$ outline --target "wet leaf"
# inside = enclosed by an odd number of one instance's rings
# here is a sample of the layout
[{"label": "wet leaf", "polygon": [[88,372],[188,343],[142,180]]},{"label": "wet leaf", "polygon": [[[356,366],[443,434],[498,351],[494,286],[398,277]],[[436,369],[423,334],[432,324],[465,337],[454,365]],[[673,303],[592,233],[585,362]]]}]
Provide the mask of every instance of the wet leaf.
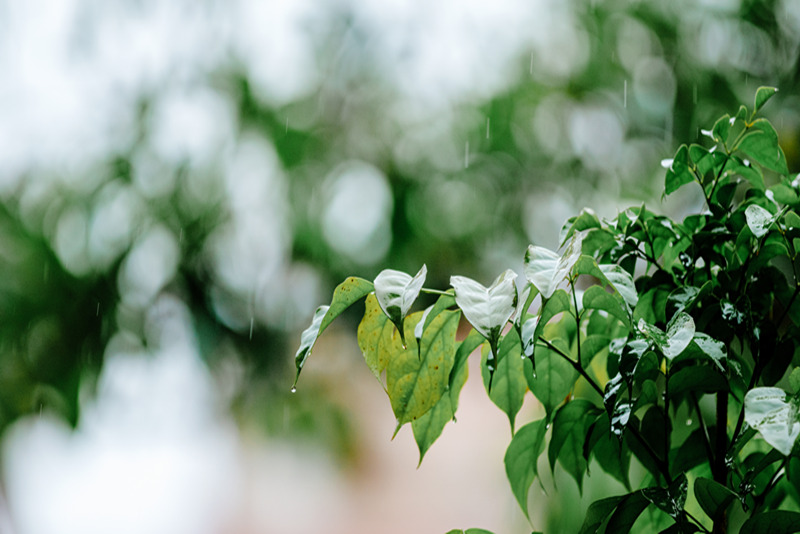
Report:
[{"label": "wet leaf", "polygon": [[787,393],[780,388],[768,387],[760,387],[748,391],[744,399],[745,419],[747,424],[759,431],[764,439],[768,443],[783,454],[789,456],[800,432],[800,418],[797,401],[793,399],[787,399]]},{"label": "wet leaf", "polygon": [[760,238],[769,232],[769,228],[775,220],[776,216],[760,206],[752,204],[745,209],[745,216],[747,225],[754,235],[758,238]]},{"label": "wet leaf", "polygon": [[800,367],[796,367],[791,371],[789,378],[789,385],[793,394],[796,394],[800,392]]},{"label": "wet leaf", "polygon": [[296,371],[296,375],[292,389],[295,389],[301,371],[320,333],[320,327],[329,309],[329,306],[319,306],[315,312],[311,325],[305,329],[301,335],[301,344],[295,356]]},{"label": "wet leaf", "polygon": [[517,431],[507,449],[504,460],[507,477],[510,483],[512,491],[524,513],[529,518],[527,502],[529,488],[538,474],[537,461],[544,449],[547,428],[546,421],[543,419],[535,421],[524,426]]},{"label": "wet leaf", "polygon": [[603,523],[614,511],[621,502],[627,498],[627,495],[609,497],[595,501],[590,505],[587,511],[579,534],[594,534],[598,532]]},{"label": "wet leaf", "polygon": [[375,377],[380,380],[381,374],[386,367],[390,355],[393,350],[394,336],[395,329],[381,308],[374,294],[370,294],[365,301],[365,312],[357,330],[358,345],[361,350],[367,365]]},{"label": "wet leaf", "polygon": [[698,477],[694,483],[694,494],[700,505],[712,520],[715,520],[723,515],[729,505],[736,499],[738,499],[738,495],[726,487],[713,480],[701,477]]},{"label": "wet leaf", "polygon": [[405,345],[404,320],[424,284],[427,272],[427,268],[424,264],[421,269],[413,278],[404,272],[388,269],[384,270],[375,278],[374,287],[377,300],[382,310],[398,329],[402,341]]},{"label": "wet leaf", "polygon": [[691,316],[683,312],[675,315],[668,324],[666,334],[658,328],[640,319],[637,327],[647,338],[654,342],[661,352],[670,360],[674,359],[677,356],[690,344],[694,337],[695,331],[695,325]]},{"label": "wet leaf", "polygon": [[373,289],[373,283],[357,277],[349,277],[335,288],[331,304],[327,306],[322,306],[316,309],[311,325],[301,334],[301,344],[295,356],[295,361],[297,370],[295,379],[292,388],[295,388],[301,371],[308,357],[311,353],[317,338],[331,323],[336,318],[351,305],[370,293]]},{"label": "wet leaf", "polygon": [[351,305],[367,295],[373,291],[374,287],[372,283],[361,278],[355,277],[349,277],[335,288],[330,306],[320,326],[320,333],[326,329],[332,321],[336,318]]},{"label": "wet leaf", "polygon": [[499,346],[498,362],[492,383],[491,389],[489,389],[489,375],[485,366],[482,366],[484,384],[493,403],[507,414],[513,435],[516,416],[522,406],[527,387],[524,370],[524,361],[521,355],[521,345],[516,329],[511,329],[503,338]]},{"label": "wet leaf", "polygon": [[552,471],[554,472],[556,460],[560,462],[566,471],[576,480],[580,491],[582,487],[583,476],[588,466],[583,455],[582,446],[590,423],[600,410],[589,401],[584,399],[574,399],[564,405],[557,411],[552,424],[553,428],[552,435],[548,451],[548,457]]},{"label": "wet leaf", "polygon": [[785,156],[779,145],[777,133],[771,124],[764,119],[758,119],[751,124],[747,135],[742,138],[739,144],[738,149],[746,154],[753,161],[766,168],[782,174],[788,174],[788,169]]},{"label": "wet leaf", "polygon": [[693,182],[695,177],[689,165],[689,155],[687,145],[681,145],[676,153],[674,158],[669,162],[665,180],[665,195],[668,195],[676,191],[684,185]]},{"label": "wet leaf", "polygon": [[[394,337],[386,369],[386,384],[393,411],[398,422],[398,426],[417,419],[433,408],[449,387],[450,372],[454,364],[456,348],[455,335],[460,317],[459,311],[444,311],[437,315],[423,334],[418,350],[414,339],[407,349],[403,348],[397,336]],[[421,318],[421,313],[416,313],[406,318],[406,326],[412,329]]]},{"label": "wet leaf", "polygon": [[543,247],[530,245],[527,250],[524,261],[525,265],[524,272],[527,279],[542,295],[544,299],[549,299],[555,292],[559,284],[567,278],[572,268],[581,256],[581,246],[584,234],[580,232],[574,233],[562,255]]},{"label": "wet leaf", "polygon": [[[556,407],[561,404],[572,389],[578,377],[577,371],[563,357],[547,347],[539,346],[536,353],[536,377],[529,381],[529,386],[534,395],[544,406],[548,415],[552,414]],[[561,340],[557,339],[552,342],[558,346]]]},{"label": "wet leaf", "polygon": [[794,511],[780,510],[772,510],[752,516],[743,524],[739,534],[790,534],[800,532],[800,513]]},{"label": "wet leaf", "polygon": [[757,89],[756,94],[754,100],[754,105],[753,114],[757,113],[763,106],[766,102],[776,94],[778,90],[777,88],[765,86],[762,86]]},{"label": "wet leaf", "polygon": [[499,333],[515,312],[516,289],[515,280],[517,276],[513,270],[507,270],[494,280],[493,284],[487,288],[472,279],[460,276],[452,276],[450,281],[456,293],[455,300],[467,319],[478,332],[488,340],[499,335]]},{"label": "wet leaf", "polygon": [[458,408],[460,393],[468,377],[468,371],[467,360],[469,355],[483,342],[483,338],[473,329],[468,336],[458,344],[453,367],[450,373],[449,382],[446,391],[432,409],[417,419],[412,421],[412,430],[420,453],[419,464],[421,464],[427,451],[439,437],[447,423],[452,421]]}]

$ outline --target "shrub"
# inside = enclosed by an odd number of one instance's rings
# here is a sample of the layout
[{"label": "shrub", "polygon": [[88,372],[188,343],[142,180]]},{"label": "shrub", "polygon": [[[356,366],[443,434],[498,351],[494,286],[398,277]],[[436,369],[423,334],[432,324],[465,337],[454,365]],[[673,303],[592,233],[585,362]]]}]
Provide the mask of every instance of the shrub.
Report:
[{"label": "shrub", "polygon": [[[386,390],[399,427],[410,422],[422,458],[456,412],[461,389],[467,377],[466,359],[480,346],[482,376],[490,399],[508,416],[514,433],[504,458],[512,491],[527,516],[529,489],[537,475],[537,459],[546,452],[551,470],[558,462],[581,488],[590,460],[629,489],[627,494],[608,496],[590,504],[580,532],[628,532],[635,523],[646,531],[723,533],[739,525],[742,533],[800,531],[800,461],[796,445],[800,427],[800,371],[797,353],[800,315],[797,249],[800,243],[798,180],[792,181],[773,126],[755,115],[777,90],[763,87],[757,91],[752,112],[742,106],[734,116],[723,116],[706,132],[712,146],[682,145],[672,160],[666,160],[665,195],[692,183],[703,195],[707,208],[678,222],[642,207],[630,208],[609,221],[587,209],[567,221],[561,232],[562,253],[531,245],[524,256],[524,284],[516,284],[517,273],[507,269],[488,287],[465,277],[453,276],[446,292],[424,288],[426,267],[413,276],[393,270],[383,270],[373,282],[351,276],[335,289],[331,305],[318,308],[310,327],[303,333],[296,359],[298,377],[321,331],[348,306],[365,298],[365,312],[356,334],[367,365]],[[514,431],[515,418],[529,390],[543,405],[546,416]],[[439,296],[426,310],[409,313],[420,292]],[[465,339],[455,339],[462,313],[472,327]],[[633,483],[630,470],[635,460],[647,474]],[[649,507],[662,513],[642,514]]]}]

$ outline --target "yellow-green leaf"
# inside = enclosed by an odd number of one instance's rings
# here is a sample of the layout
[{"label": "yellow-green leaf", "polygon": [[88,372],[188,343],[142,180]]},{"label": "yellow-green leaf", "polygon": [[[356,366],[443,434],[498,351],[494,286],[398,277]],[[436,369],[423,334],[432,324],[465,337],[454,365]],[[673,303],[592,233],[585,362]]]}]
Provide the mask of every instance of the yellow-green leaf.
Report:
[{"label": "yellow-green leaf", "polygon": [[[386,368],[386,385],[391,404],[399,426],[420,417],[433,408],[448,388],[450,372],[453,366],[456,348],[455,335],[460,317],[460,311],[444,311],[437,315],[425,330],[418,348],[415,338],[408,338],[408,347],[404,350],[398,335],[393,335],[388,354],[388,362]],[[423,314],[418,312],[407,317],[404,328],[412,332]]]}]

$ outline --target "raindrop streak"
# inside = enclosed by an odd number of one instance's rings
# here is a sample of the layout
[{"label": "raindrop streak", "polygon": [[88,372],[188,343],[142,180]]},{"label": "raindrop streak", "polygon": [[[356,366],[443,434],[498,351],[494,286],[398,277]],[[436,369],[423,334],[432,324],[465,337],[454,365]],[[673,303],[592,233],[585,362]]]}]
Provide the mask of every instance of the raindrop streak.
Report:
[{"label": "raindrop streak", "polygon": [[697,102],[698,95],[697,84],[694,84],[693,89],[693,104],[696,104]]},{"label": "raindrop streak", "polygon": [[249,339],[252,340],[254,324],[254,319],[255,318],[251,317],[250,322],[250,328],[249,335]]},{"label": "raindrop streak", "polygon": [[489,139],[490,137],[490,119],[491,118],[487,117],[486,122],[486,139]]},{"label": "raindrop streak", "polygon": [[530,67],[530,74],[533,75],[534,57],[534,52],[531,52]]},{"label": "raindrop streak", "polygon": [[623,92],[623,107],[626,108],[627,106],[627,80],[624,81]]},{"label": "raindrop streak", "polygon": [[98,301],[96,308],[96,316],[99,316],[100,304]]},{"label": "raindrop streak", "polygon": [[466,141],[465,148],[465,154],[464,167],[467,168],[469,167],[469,141]]},{"label": "raindrop streak", "polygon": [[285,124],[285,133],[287,133],[288,135],[289,120],[287,116]]}]

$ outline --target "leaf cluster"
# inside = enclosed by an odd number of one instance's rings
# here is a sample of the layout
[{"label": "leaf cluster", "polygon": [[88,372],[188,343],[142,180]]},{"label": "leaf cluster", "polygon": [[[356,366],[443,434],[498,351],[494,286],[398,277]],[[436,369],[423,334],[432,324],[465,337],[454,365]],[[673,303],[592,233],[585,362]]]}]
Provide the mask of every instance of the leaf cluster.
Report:
[{"label": "leaf cluster", "polygon": [[[331,307],[321,307],[304,335],[296,358],[298,376],[319,334],[344,308],[366,296],[365,316],[358,328],[358,342],[368,366],[386,390],[399,427],[410,422],[422,457],[456,413],[460,391],[467,378],[467,359],[480,346],[482,376],[489,397],[508,417],[513,435],[504,459],[511,490],[528,516],[528,490],[539,475],[539,459],[544,453],[552,472],[558,463],[581,487],[592,463],[624,485],[628,492],[594,501],[586,512],[581,533],[628,532],[637,525],[651,532],[726,532],[736,524],[744,533],[800,531],[800,456],[797,445],[800,432],[800,277],[797,254],[800,238],[798,180],[791,178],[773,126],[755,115],[777,90],[760,87],[751,112],[743,105],[735,115],[723,115],[707,133],[711,146],[682,145],[666,166],[665,195],[692,184],[701,191],[708,209],[677,221],[639,206],[604,220],[588,209],[569,219],[561,230],[561,252],[530,245],[524,257],[524,281],[519,285],[515,271],[505,271],[489,286],[455,275],[447,291],[424,289],[425,267],[415,276],[386,270],[372,282],[351,277],[336,289]],[[545,416],[516,428],[516,417],[529,391],[544,406]],[[426,310],[409,313],[420,292],[436,293],[439,299]],[[473,329],[462,340],[455,338],[462,313]],[[646,474],[634,476],[633,464],[641,466]]]}]

